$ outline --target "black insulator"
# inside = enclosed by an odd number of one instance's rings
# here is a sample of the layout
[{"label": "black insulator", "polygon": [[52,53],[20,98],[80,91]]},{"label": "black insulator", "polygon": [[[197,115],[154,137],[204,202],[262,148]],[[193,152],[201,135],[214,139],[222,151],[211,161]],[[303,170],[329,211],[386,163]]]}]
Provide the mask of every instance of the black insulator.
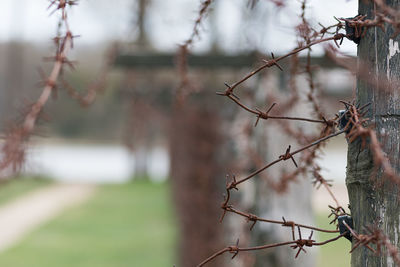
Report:
[{"label": "black insulator", "polygon": [[338,217],[338,222],[340,234],[344,234],[344,237],[350,241],[351,243],[352,241],[352,235],[348,228],[345,226],[344,221],[347,225],[347,226],[353,229],[353,220],[351,216],[347,215],[343,215]]},{"label": "black insulator", "polygon": [[[345,21],[345,29],[347,38],[353,41],[354,43],[359,44],[361,39],[361,34],[360,32],[356,32],[356,28],[349,25],[351,24],[347,21]],[[351,18],[347,18],[347,20],[351,20],[357,17],[358,16]]]},{"label": "black insulator", "polygon": [[341,131],[342,130],[347,126],[346,133],[347,133],[351,130],[352,126],[350,122],[349,124],[350,114],[348,110],[339,110],[338,115],[339,116],[338,123],[338,127]]}]

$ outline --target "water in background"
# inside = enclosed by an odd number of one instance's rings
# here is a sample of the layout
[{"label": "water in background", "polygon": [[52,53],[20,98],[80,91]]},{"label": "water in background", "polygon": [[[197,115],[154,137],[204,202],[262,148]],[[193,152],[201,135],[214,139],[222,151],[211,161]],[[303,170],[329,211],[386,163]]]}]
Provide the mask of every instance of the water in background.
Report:
[{"label": "water in background", "polygon": [[[125,147],[121,145],[106,145],[72,144],[58,143],[56,144],[37,144],[30,147],[26,164],[24,170],[26,174],[42,175],[53,178],[60,181],[67,182],[100,183],[120,183],[125,182],[132,178],[134,173],[135,161],[134,155]],[[346,145],[344,140],[339,142],[334,142],[326,147],[325,155],[318,160],[322,168],[322,175],[327,179],[332,179],[335,183],[344,184],[347,158],[346,155],[347,150]],[[169,160],[168,151],[163,147],[157,147],[150,151],[149,156],[149,174],[151,178],[157,181],[161,181],[167,178],[169,171]]]},{"label": "water in background", "polygon": [[[133,176],[135,164],[135,160],[134,156],[126,147],[119,145],[110,145],[60,144],[38,144],[30,147],[24,169],[24,173],[28,174],[41,175],[52,178],[59,181],[66,182],[99,183],[121,183],[130,180]],[[150,151],[149,156],[149,175],[153,180],[161,181],[167,178],[169,171],[169,160],[166,148],[159,147]]]}]

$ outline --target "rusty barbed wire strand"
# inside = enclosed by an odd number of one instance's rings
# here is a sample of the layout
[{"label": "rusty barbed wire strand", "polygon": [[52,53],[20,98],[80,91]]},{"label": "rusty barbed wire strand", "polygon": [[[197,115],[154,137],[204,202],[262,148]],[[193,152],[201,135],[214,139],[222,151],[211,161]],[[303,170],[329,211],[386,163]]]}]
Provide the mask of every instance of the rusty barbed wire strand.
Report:
[{"label": "rusty barbed wire strand", "polygon": [[[321,43],[333,40],[336,42],[338,40],[343,40],[343,38],[347,36],[343,35],[345,34],[337,33],[332,37],[317,39],[316,38],[321,35],[323,36],[327,31],[327,28],[323,27],[320,31],[314,31],[313,37],[303,37],[308,39],[307,40],[306,44],[299,44],[300,47],[293,50],[285,55],[279,57],[275,59],[273,52],[271,55],[272,59],[268,60],[264,60],[265,64],[259,67],[245,76],[240,80],[236,82],[232,85],[225,83],[226,89],[224,92],[217,92],[217,94],[222,96],[226,96],[234,102],[240,107],[245,110],[258,116],[257,117],[256,126],[260,118],[264,119],[273,118],[270,116],[268,116],[268,112],[263,112],[258,109],[253,109],[247,106],[241,102],[239,97],[234,94],[234,89],[241,84],[265,68],[269,68],[273,66],[277,66],[283,72],[283,68],[279,65],[279,61],[291,56],[296,55],[300,52],[306,49],[311,49],[312,46]],[[326,123],[326,121],[316,102],[315,98],[313,103],[315,108],[318,112],[318,116],[324,120],[319,120],[303,118],[293,118],[293,120],[301,120],[310,122],[321,123]],[[306,69],[310,76],[310,86],[314,87],[312,80],[311,68],[309,67]],[[336,27],[337,31],[344,26],[340,22],[329,27]],[[287,119],[282,117],[277,119]],[[309,66],[309,62],[307,66]]]},{"label": "rusty barbed wire strand", "polygon": [[240,184],[244,182],[258,174],[268,168],[274,165],[279,162],[292,158],[292,156],[301,152],[309,148],[327,140],[331,138],[341,134],[345,132],[345,130],[342,130],[324,137],[313,142],[290,153],[289,154],[288,152],[286,156],[281,155],[277,160],[271,162],[266,165],[234,183],[233,186],[239,185]]},{"label": "rusty barbed wire strand", "polygon": [[98,94],[104,91],[105,87],[107,83],[109,74],[112,66],[117,54],[117,48],[115,44],[106,51],[105,55],[105,59],[100,68],[98,72],[92,82],[90,82],[84,94],[82,94],[79,92],[72,86],[62,77],[60,77],[60,82],[70,96],[72,98],[77,100],[79,104],[83,107],[87,107],[91,105],[95,100]]},{"label": "rusty barbed wire strand", "polygon": [[341,216],[345,215],[349,215],[340,203],[334,194],[331,189],[332,184],[329,181],[322,177],[320,173],[320,167],[315,165],[312,171],[312,172],[315,179],[313,182],[313,184],[318,190],[320,186],[323,186],[325,189],[329,194],[333,200],[335,202],[336,206],[328,205],[329,208],[331,212],[328,216],[330,219],[333,215],[333,217],[329,223],[329,224],[333,224],[336,225],[336,229],[339,229],[338,218]]},{"label": "rusty barbed wire strand", "polygon": [[188,47],[193,44],[195,38],[198,37],[199,37],[200,26],[207,13],[209,10],[210,5],[212,4],[213,0],[203,0],[200,5],[200,10],[199,8],[198,16],[195,21],[190,37],[183,43],[183,46]]},{"label": "rusty barbed wire strand", "polygon": [[257,119],[255,125],[256,127],[260,119],[266,120],[270,119],[285,120],[293,120],[310,122],[315,123],[321,123],[325,124],[327,122],[323,120],[312,119],[299,117],[281,116],[277,116],[269,115],[269,113],[276,104],[277,103],[274,103],[264,112],[257,108],[253,109],[248,107],[244,104],[236,97],[232,95],[228,95],[228,97],[232,100],[239,106],[245,110],[253,114],[257,115]]},{"label": "rusty barbed wire strand", "polygon": [[377,168],[382,167],[383,171],[383,176],[387,178],[396,185],[400,187],[400,177],[392,167],[388,158],[383,151],[375,131],[370,127],[364,126],[370,119],[365,119],[357,106],[351,103],[346,103],[349,107],[348,111],[350,115],[349,123],[351,123],[352,127],[350,131],[346,136],[349,140],[349,142],[352,142],[358,138],[361,138],[362,143],[362,147],[365,149],[368,137],[370,141],[369,148],[371,149],[375,168],[377,171]]},{"label": "rusty barbed wire strand", "polygon": [[258,250],[288,245],[294,244],[297,242],[295,241],[287,241],[289,242],[285,242],[272,244],[261,246],[253,247],[241,248],[236,245],[237,246],[230,246],[223,249],[217,252],[196,266],[199,267],[203,266],[217,257],[227,252],[234,254],[232,257],[233,258],[237,255],[239,251],[245,251]]},{"label": "rusty barbed wire strand", "polygon": [[335,203],[337,207],[341,207],[340,203],[339,202],[333,193],[331,189],[332,185],[332,180],[328,180],[323,177],[320,172],[321,171],[321,167],[317,165],[314,165],[313,168],[312,173],[314,177],[313,184],[318,190],[322,185],[324,187],[331,197]]},{"label": "rusty barbed wire strand", "polygon": [[68,0],[51,0],[48,9],[55,7],[51,12],[51,14],[57,11],[61,11],[61,19],[65,32],[64,36],[57,36],[55,40],[57,47],[55,56],[47,59],[54,61],[53,67],[47,79],[40,95],[36,102],[31,107],[29,111],[26,115],[21,125],[17,125],[11,128],[5,135],[5,140],[0,149],[1,151],[2,157],[0,161],[0,171],[3,172],[6,168],[11,167],[12,172],[19,170],[24,160],[24,156],[25,150],[24,145],[34,130],[37,121],[43,109],[56,87],[57,81],[62,72],[65,65],[73,68],[73,62],[69,61],[67,57],[68,52],[73,48],[73,39],[76,37],[71,32],[67,18],[66,8],[77,4],[77,1]]},{"label": "rusty barbed wire strand", "polygon": [[292,241],[270,244],[260,246],[248,247],[239,247],[238,240],[234,246],[229,246],[217,252],[206,259],[196,267],[201,267],[205,265],[214,259],[223,254],[227,252],[233,254],[232,259],[237,256],[239,252],[250,251],[263,250],[276,247],[291,245],[290,247],[294,249],[299,249],[295,257],[296,259],[301,251],[306,252],[304,248],[305,247],[321,246],[337,240],[344,236],[344,234],[340,234],[340,235],[334,238],[321,242],[317,242],[311,239],[313,233],[312,231],[308,239],[302,239],[300,229],[299,232],[299,239]]},{"label": "rusty barbed wire strand", "polygon": [[400,11],[392,8],[387,5],[381,0],[372,0],[376,5],[378,9],[375,13],[375,17],[372,19],[367,19],[367,15],[359,15],[353,18],[340,18],[340,20],[345,22],[351,27],[355,29],[354,37],[359,38],[365,36],[366,32],[368,28],[378,27],[385,31],[384,24],[387,23],[393,27],[394,31],[391,37],[397,36],[400,32]]},{"label": "rusty barbed wire strand", "polygon": [[221,206],[224,210],[222,216],[221,214],[220,223],[224,218],[227,211],[223,208],[228,205],[231,195],[230,191],[233,189],[238,190],[237,186],[242,183],[250,179],[263,171],[268,168],[280,162],[288,159],[292,159],[293,155],[301,152],[313,146],[318,145],[327,140],[333,137],[346,132],[347,128],[346,126],[343,130],[337,132],[319,139],[307,145],[302,147],[291,153],[289,152],[291,151],[287,149],[285,154],[280,156],[277,160],[273,161],[253,172],[247,176],[237,181],[235,175],[232,176],[232,181],[230,182],[228,181],[229,175],[227,175],[226,180],[226,192],[225,199]]},{"label": "rusty barbed wire strand", "polygon": [[[265,173],[261,174],[265,179],[269,186],[279,193],[284,192],[287,188],[289,183],[296,180],[297,177],[301,174],[306,174],[306,173],[310,166],[314,166],[312,172],[315,177],[316,175],[315,168],[321,168],[314,161],[317,156],[316,152],[322,148],[322,142],[313,148],[309,153],[304,153],[301,159],[302,164],[292,173],[288,174],[284,174],[277,182],[273,182],[270,177],[266,176]],[[307,139],[313,138],[304,136],[301,132],[297,131],[293,131],[290,127],[286,128],[287,124],[282,124],[286,120],[282,120],[277,124],[284,127],[284,132],[290,136],[296,138],[299,143],[304,145],[304,144],[312,142]],[[257,168],[262,168],[264,164],[261,156],[248,144],[246,149],[247,153]],[[321,184],[317,185],[318,179],[322,182],[327,182],[318,171],[318,175],[312,183],[318,188]],[[245,127],[244,133],[249,135],[252,131],[250,125]],[[320,137],[326,136],[329,131],[325,129],[323,129],[320,135]],[[337,124],[335,120],[333,120],[329,127],[333,127]],[[332,128],[331,132],[335,132]],[[246,137],[250,139],[250,136]],[[333,192],[329,192],[333,195]],[[339,119],[338,117],[335,119]]]},{"label": "rusty barbed wire strand", "polygon": [[[317,157],[318,157],[317,152],[322,149],[325,142],[320,142],[322,143],[317,144],[306,153],[304,153],[304,155],[301,159],[300,166],[295,170],[291,173],[285,174],[281,177],[277,183],[272,185],[274,189],[278,192],[282,192],[286,191],[288,186],[290,182],[296,181],[297,177],[302,174],[305,175],[309,169],[309,167],[315,165],[315,161]],[[326,134],[322,134],[321,136],[327,136]]]},{"label": "rusty barbed wire strand", "polygon": [[213,0],[202,0],[199,11],[198,10],[198,15],[194,23],[191,34],[188,39],[185,40],[182,45],[179,46],[176,58],[176,66],[180,79],[181,80],[176,93],[178,102],[183,102],[186,97],[190,92],[185,92],[185,88],[192,87],[188,75],[188,67],[187,58],[190,48],[193,44],[196,38],[199,38],[200,34],[200,27],[204,19],[207,15],[210,9],[210,6],[213,2]]},{"label": "rusty barbed wire strand", "polygon": [[[368,226],[364,227],[365,234],[358,234],[355,230],[348,226],[346,222],[344,222],[345,227],[349,230],[353,238],[357,240],[354,242],[352,248],[349,253],[352,253],[356,249],[361,246],[363,246],[367,248],[376,255],[381,255],[382,251],[381,248],[386,247],[388,251],[387,253],[390,255],[397,266],[400,266],[400,258],[398,248],[392,244],[386,235],[379,229],[373,226]],[[371,247],[370,244],[376,245],[376,250]]]},{"label": "rusty barbed wire strand", "polygon": [[[298,87],[296,83],[297,81],[297,77],[299,73],[299,59],[298,54],[294,54],[294,55],[290,57],[290,65],[289,74],[290,74],[288,83],[290,91],[288,98],[284,101],[278,101],[276,97],[273,93],[269,92],[267,92],[267,97],[265,97],[271,101],[268,102],[272,103],[279,102],[279,106],[277,106],[278,113],[287,112],[291,110],[295,105],[295,104],[299,99],[299,91]],[[282,125],[286,122],[283,120],[279,120],[280,125]],[[298,137],[298,131],[296,135],[294,136]],[[287,126],[287,124],[284,125]]]},{"label": "rusty barbed wire strand", "polygon": [[[271,105],[267,111],[263,112],[259,109],[250,108],[241,102],[239,97],[235,95],[234,90],[241,84],[264,69],[275,66],[283,72],[283,68],[277,63],[283,59],[295,55],[304,50],[308,49],[305,70],[308,76],[309,88],[308,101],[312,103],[314,111],[322,120],[318,120],[285,116],[275,116],[280,123],[291,135],[296,136],[295,132],[285,125],[286,121],[293,119],[314,122],[325,123],[326,127],[320,133],[320,139],[294,152],[290,152],[291,146],[277,159],[259,168],[245,177],[237,180],[234,174],[230,179],[227,175],[225,200],[221,205],[223,212],[220,221],[222,221],[227,212],[234,213],[245,218],[252,223],[250,231],[258,221],[279,224],[283,226],[291,227],[293,240],[286,242],[250,248],[241,248],[237,245],[225,248],[206,259],[199,266],[203,265],[226,252],[232,253],[234,258],[241,251],[264,249],[289,244],[295,240],[295,234],[294,227],[297,226],[299,231],[299,237],[291,247],[298,250],[296,258],[302,250],[304,246],[321,245],[334,241],[343,236],[344,234],[325,242],[316,243],[312,239],[301,239],[300,225],[296,225],[293,221],[280,221],[264,219],[252,214],[235,209],[230,203],[232,189],[238,190],[237,186],[281,161],[291,159],[297,168],[292,174],[282,177],[281,181],[288,181],[301,172],[305,172],[308,168],[306,164],[299,166],[294,159],[293,155],[311,147],[314,147],[306,159],[313,168],[312,172],[315,179],[313,183],[317,189],[322,186],[326,189],[336,205],[330,207],[331,213],[328,217],[333,217],[331,224],[337,222],[339,216],[348,215],[335,196],[330,188],[330,182],[321,176],[319,164],[312,164],[317,156],[316,152],[327,139],[345,132],[349,143],[361,138],[362,147],[366,146],[367,140],[373,155],[374,167],[382,168],[385,176],[400,187],[400,178],[396,173],[382,149],[376,133],[373,128],[367,125],[368,119],[363,118],[366,112],[367,105],[362,106],[347,102],[341,101],[346,107],[346,112],[350,117],[345,127],[338,132],[334,130],[340,117],[330,120],[326,120],[314,95],[316,85],[313,78],[310,48],[314,45],[330,41],[334,41],[337,47],[340,47],[337,41],[342,42],[345,37],[351,40],[364,36],[368,28],[377,27],[384,29],[384,23],[392,24],[396,35],[400,32],[400,12],[385,5],[382,0],[374,0],[381,13],[376,13],[374,19],[366,19],[366,16],[362,15],[347,19],[343,18],[337,19],[338,23],[331,26],[325,27],[321,24],[322,29],[318,32],[310,27],[305,17],[306,0],[302,0],[302,22],[298,27],[298,36],[302,38],[298,47],[285,55],[276,58],[271,52],[271,60],[264,60],[264,64],[246,75],[241,79],[231,85],[225,83],[226,87],[225,91],[216,94],[226,96],[243,109],[257,116],[256,126],[260,118],[264,119],[273,118],[269,113],[275,104]],[[399,262],[398,249],[389,242],[387,238],[374,238],[372,229],[369,236],[356,235],[352,229],[348,229],[358,241],[351,252],[358,246],[363,245],[375,252],[367,243],[373,243],[379,246],[386,245],[395,262]],[[352,72],[356,69],[348,60],[336,59]],[[346,26],[354,29],[354,34],[346,33],[338,33]],[[381,87],[388,88],[389,82],[385,82]],[[333,36],[324,38],[325,33]],[[330,31],[336,28],[335,33]]]},{"label": "rusty barbed wire strand", "polygon": [[[350,142],[352,142],[360,137],[362,140],[363,147],[365,147],[367,137],[370,141],[369,146],[372,152],[375,169],[382,167],[384,176],[385,177],[398,186],[400,186],[400,176],[392,167],[388,158],[385,154],[382,149],[376,133],[372,128],[364,125],[368,120],[362,118],[364,114],[357,111],[357,107],[352,103],[344,103],[351,114],[350,120],[353,126],[351,130],[347,135]],[[340,58],[336,55],[338,52],[334,47],[328,46],[325,51],[328,56],[335,62],[345,68],[351,71],[361,79],[381,90],[386,90],[389,88],[393,88],[399,85],[400,81],[393,79],[389,81],[386,77],[378,77],[378,78],[368,75],[368,64],[359,64],[357,69],[355,62],[353,62],[347,58]],[[363,26],[362,22],[365,22],[369,25],[377,24],[378,19],[375,19],[376,22],[370,22],[366,20],[358,23]]]},{"label": "rusty barbed wire strand", "polygon": [[226,84],[227,88],[224,92],[217,92],[218,95],[227,96],[232,95],[234,89],[247,80],[256,74],[265,69],[268,68],[275,66],[282,69],[278,63],[280,61],[291,56],[318,44],[330,41],[340,40],[347,36],[344,35],[346,34],[338,33],[331,37],[323,38],[314,41],[304,46],[297,48],[286,54],[275,58],[273,54],[270,55],[272,55],[272,59],[268,60],[264,60],[265,63],[256,69],[244,76],[243,78],[231,85]]},{"label": "rusty barbed wire strand", "polygon": [[323,112],[322,113],[322,109],[318,103],[318,102],[315,97],[316,87],[317,87],[315,83],[314,78],[313,71],[311,63],[311,51],[309,50],[307,54],[306,72],[308,76],[307,80],[308,80],[309,85],[309,89],[310,89],[307,95],[308,100],[309,100],[312,105],[315,112],[318,116],[319,118],[323,119],[325,116]]},{"label": "rusty barbed wire strand", "polygon": [[[287,222],[283,217],[283,221],[270,220],[264,219],[250,213],[243,212],[236,209],[230,204],[224,201],[221,206],[224,211],[229,212],[235,213],[244,217],[250,222],[251,220],[252,224],[249,230],[252,230],[258,220],[259,221],[281,224],[285,226],[291,226],[293,227],[299,224],[294,224],[290,222],[286,225],[283,224]],[[334,208],[330,206],[331,209],[335,209],[339,211],[334,214],[339,214],[338,216],[342,215],[347,214],[343,208],[342,208],[337,199],[332,192],[329,187],[328,181],[323,178],[319,173],[320,168],[313,170],[313,175],[317,177],[317,181],[321,184],[319,186],[323,185],[326,186],[328,191],[334,200],[338,208]],[[251,157],[256,164],[256,165],[260,165],[261,160],[259,155],[255,151],[248,147],[248,152]],[[283,190],[279,186],[284,186],[280,183],[276,184],[271,181],[268,176],[267,180],[268,184],[275,190],[279,192]],[[316,228],[311,226],[299,225],[302,227],[319,231],[332,232],[339,232],[335,230],[332,231],[330,230]],[[319,166],[315,164],[314,168]],[[288,182],[293,180],[284,180]],[[316,181],[313,181],[315,186]],[[337,219],[336,215],[334,221]],[[281,181],[285,179],[280,179]],[[299,173],[296,174],[299,175]]]},{"label": "rusty barbed wire strand", "polygon": [[[270,177],[266,177],[267,184],[276,191],[280,193],[284,192],[287,188],[289,183],[295,181],[300,174],[306,174],[306,173],[310,166],[317,165],[314,161],[317,156],[316,152],[322,148],[324,143],[322,142],[313,147],[308,153],[304,153],[301,159],[301,163],[299,167],[293,172],[288,174],[284,174],[277,182],[273,182]],[[304,136],[301,132],[296,131],[296,133],[289,128],[284,128],[289,126],[281,123],[287,122],[284,120],[280,120],[278,125],[283,126],[286,134],[300,140],[304,141],[299,143],[304,145],[312,142],[308,140],[317,139],[316,137],[308,137]],[[248,146],[247,148],[247,152],[255,164],[258,169],[264,168],[264,164],[262,159],[255,150]],[[333,118],[322,131],[318,139],[326,136],[330,133],[334,133],[334,128],[337,123]],[[266,174],[261,174],[264,176]],[[329,130],[325,128],[331,129]]]},{"label": "rusty barbed wire strand", "polygon": [[222,208],[228,212],[234,213],[246,218],[250,223],[251,220],[252,224],[249,230],[252,230],[258,221],[263,222],[282,225],[282,226],[286,227],[290,227],[292,228],[292,232],[294,232],[294,227],[298,227],[327,233],[336,233],[340,232],[338,230],[334,230],[324,229],[313,226],[312,226],[296,223],[293,221],[287,221],[283,216],[281,221],[262,218],[256,215],[249,213],[244,212],[236,209],[231,205],[228,204],[222,207]]}]

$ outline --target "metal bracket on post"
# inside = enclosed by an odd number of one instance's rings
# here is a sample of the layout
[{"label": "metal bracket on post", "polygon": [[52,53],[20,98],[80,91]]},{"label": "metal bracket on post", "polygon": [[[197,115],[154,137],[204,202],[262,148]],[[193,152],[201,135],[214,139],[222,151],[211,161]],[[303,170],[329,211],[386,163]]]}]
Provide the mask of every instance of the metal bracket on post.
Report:
[{"label": "metal bracket on post", "polygon": [[[340,234],[346,234],[343,236],[351,242],[352,242],[352,235],[348,228],[347,229],[346,225],[352,229],[354,228],[353,224],[353,220],[351,216],[347,215],[343,215],[338,217],[338,222]],[[345,225],[344,223],[345,221]]]}]

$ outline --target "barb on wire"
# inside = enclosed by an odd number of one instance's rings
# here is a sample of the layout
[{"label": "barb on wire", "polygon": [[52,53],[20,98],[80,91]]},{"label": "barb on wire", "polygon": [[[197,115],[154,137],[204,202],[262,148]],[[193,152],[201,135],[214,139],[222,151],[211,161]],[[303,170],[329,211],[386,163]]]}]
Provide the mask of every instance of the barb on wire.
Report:
[{"label": "barb on wire", "polygon": [[297,223],[293,221],[287,221],[283,216],[281,221],[279,220],[274,220],[262,218],[250,213],[247,213],[236,209],[231,205],[227,203],[225,204],[224,202],[223,209],[227,212],[229,212],[234,213],[241,216],[245,218],[250,222],[252,222],[251,229],[253,229],[256,222],[262,222],[274,224],[278,224],[284,227],[290,227],[292,230],[293,236],[294,238],[294,228],[297,227],[314,230],[319,232],[332,233],[336,233],[340,232],[338,230],[334,230],[324,229],[312,226]]},{"label": "barb on wire", "polygon": [[176,64],[177,70],[181,80],[177,92],[177,96],[178,102],[183,102],[186,97],[190,92],[184,92],[184,89],[188,87],[190,88],[191,84],[188,75],[188,71],[187,58],[189,51],[195,40],[195,39],[200,37],[200,27],[204,19],[207,15],[210,9],[210,7],[214,0],[202,0],[199,11],[198,12],[198,16],[195,21],[191,34],[188,39],[184,41],[182,45],[179,46],[179,48],[176,59]]},{"label": "barb on wire", "polygon": [[291,241],[284,242],[259,246],[251,247],[239,247],[238,241],[235,245],[227,247],[218,251],[196,266],[199,267],[204,266],[211,261],[227,252],[233,254],[232,258],[236,257],[239,252],[252,251],[263,250],[283,246],[289,246],[294,249],[299,249],[295,257],[297,258],[300,252],[302,251],[306,253],[305,247],[321,246],[337,240],[344,236],[341,234],[336,237],[322,242],[317,242],[311,239],[312,237],[312,232],[308,239],[303,239],[299,228],[299,238],[295,240]]},{"label": "barb on wire", "polygon": [[[380,255],[382,252],[382,247],[387,247],[387,254],[390,255],[397,266],[400,266],[400,259],[399,252],[396,246],[392,244],[386,235],[379,229],[373,226],[364,227],[365,234],[358,234],[355,230],[348,226],[346,222],[344,222],[345,227],[351,232],[352,236],[356,241],[353,246],[350,252],[351,253],[356,249],[361,246],[365,247],[377,255]],[[373,244],[376,246],[376,250],[369,245]]]},{"label": "barb on wire", "polygon": [[0,149],[2,156],[0,163],[0,171],[3,175],[6,169],[13,173],[19,170],[24,160],[25,146],[26,142],[34,131],[38,119],[42,112],[44,107],[57,86],[57,82],[59,77],[62,73],[65,66],[73,68],[73,61],[68,60],[67,56],[73,45],[73,39],[78,36],[73,35],[69,27],[66,11],[66,8],[77,4],[77,1],[56,0],[52,0],[48,8],[54,7],[53,13],[56,11],[60,11],[62,15],[61,21],[65,31],[65,35],[56,37],[57,43],[56,55],[46,59],[54,62],[53,67],[49,75],[45,79],[43,76],[43,82],[44,86],[40,95],[36,102],[32,106],[25,116],[21,125],[15,125],[5,134],[5,140]]},{"label": "barb on wire", "polygon": [[298,166],[294,158],[293,159],[293,155],[290,153],[291,145],[289,145],[285,153],[285,154],[279,156],[279,159],[281,159],[285,161],[286,160],[291,159],[294,164],[296,167],[297,169],[298,167]]},{"label": "barb on wire", "polygon": [[267,68],[274,66],[280,61],[287,58],[292,56],[315,45],[330,41],[339,40],[343,39],[345,36],[346,38],[345,34],[339,33],[331,37],[322,38],[311,42],[308,44],[295,49],[288,53],[282,56],[280,56],[271,60],[268,60],[264,61],[265,63],[256,69],[249,73],[241,79],[230,86],[226,89],[224,93],[218,93],[221,95],[229,96],[233,93],[234,89],[261,71]]},{"label": "barb on wire", "polygon": [[[272,119],[282,127],[287,134],[301,140],[302,148],[292,152],[290,144],[279,158],[262,166],[258,164],[258,169],[239,180],[234,176],[227,178],[225,199],[221,206],[223,210],[221,221],[228,211],[241,216],[251,223],[250,230],[259,222],[278,224],[292,229],[292,241],[256,247],[240,248],[238,244],[222,249],[202,262],[199,266],[203,265],[226,252],[232,253],[234,257],[241,251],[265,249],[283,245],[290,245],[293,249],[297,249],[296,258],[308,246],[322,245],[336,240],[349,233],[347,231],[341,235],[325,242],[317,243],[312,239],[312,232],[308,239],[302,239],[301,228],[306,228],[318,231],[323,229],[316,229],[309,226],[300,225],[292,221],[286,221],[284,217],[281,221],[260,218],[256,215],[238,210],[230,203],[232,189],[238,190],[238,185],[247,181],[277,163],[291,159],[297,170],[282,177],[276,185],[268,181],[276,191],[282,190],[301,173],[305,173],[312,168],[313,179],[312,183],[318,188],[325,187],[335,204],[329,206],[331,212],[328,218],[332,219],[330,223],[338,225],[341,216],[348,215],[332,191],[330,181],[321,176],[319,165],[315,163],[317,152],[327,140],[344,132],[349,143],[361,140],[362,148],[369,148],[372,152],[375,169],[382,168],[384,175],[400,187],[400,177],[391,165],[388,158],[383,151],[376,133],[368,119],[364,117],[367,112],[368,104],[361,106],[351,102],[340,101],[346,106],[343,114],[337,115],[332,119],[327,119],[316,96],[319,85],[314,81],[314,67],[311,63],[311,50],[313,46],[323,43],[328,45],[327,54],[337,63],[358,74],[360,78],[372,84],[378,81],[368,76],[368,66],[361,65],[357,68],[352,60],[337,57],[332,41],[339,48],[345,38],[358,43],[366,33],[368,29],[378,27],[384,30],[388,23],[394,30],[394,35],[400,34],[400,12],[386,5],[383,0],[374,0],[377,7],[377,11],[371,20],[362,14],[351,18],[335,18],[337,23],[330,26],[318,25],[322,28],[318,30],[311,27],[305,16],[307,1],[301,0],[301,22],[296,28],[298,39],[298,46],[287,54],[277,57],[271,52],[271,59],[265,59],[259,67],[248,73],[239,80],[231,84],[225,83],[226,87],[224,91],[216,93],[230,99],[242,109],[256,116],[255,126],[257,126],[260,119]],[[236,89],[246,81],[267,68],[276,67],[283,72],[280,61],[290,57],[293,61],[289,86],[294,92],[287,102],[282,104],[282,112],[280,116],[270,115],[271,111],[276,105],[275,101],[264,111],[258,108],[253,108],[241,101]],[[295,77],[299,72],[297,54],[302,51],[307,51],[307,61],[303,71],[307,76],[309,91],[307,95],[307,101],[312,104],[313,112],[317,119],[313,119],[283,116],[299,98],[295,82]],[[349,228],[356,241],[352,251],[359,246],[364,246],[375,251],[369,244],[375,244],[378,252],[383,245],[388,247],[389,252],[397,263],[399,258],[397,248],[389,243],[387,238],[383,237],[379,231],[371,228],[367,235],[359,235]],[[321,131],[317,140],[310,143],[310,137],[295,131],[287,123],[291,120],[297,120],[318,123],[324,126]],[[384,79],[375,86],[384,89],[392,87],[400,83]],[[304,153],[298,165],[293,155],[309,149],[308,153]],[[295,227],[298,227],[298,240],[295,236]],[[340,130],[336,130],[337,125]]]},{"label": "barb on wire", "polygon": [[338,200],[333,193],[331,189],[332,183],[331,185],[332,180],[325,180],[320,173],[320,167],[316,165],[313,168],[312,173],[314,177],[314,180],[312,181],[313,185],[317,187],[318,190],[320,188],[319,187],[323,186],[329,194],[333,200],[335,202],[336,206],[328,205],[329,209],[330,208],[331,212],[328,216],[328,218],[332,217],[333,218],[330,223],[331,224],[335,224],[337,229],[339,228],[338,219],[339,217],[344,215],[348,215],[348,214],[345,210],[340,204]]},{"label": "barb on wire", "polygon": [[110,70],[116,56],[117,48],[114,44],[106,53],[105,60],[99,70],[95,78],[88,86],[86,91],[83,95],[79,92],[69,83],[62,77],[60,77],[60,82],[63,87],[67,92],[71,98],[76,99],[79,104],[83,107],[87,107],[91,105],[95,100],[98,94],[103,92],[107,83]]},{"label": "barb on wire", "polygon": [[250,113],[255,114],[257,117],[255,124],[255,126],[257,126],[260,119],[269,120],[267,119],[282,120],[305,121],[306,122],[317,123],[326,124],[329,123],[325,120],[321,120],[306,118],[301,117],[279,116],[269,115],[269,113],[276,104],[277,103],[274,103],[269,107],[267,111],[264,112],[257,108],[253,109],[248,107],[240,101],[239,97],[235,96],[232,91],[231,93],[229,90],[232,89],[228,84],[228,92],[219,93],[219,92],[216,94],[221,95],[228,95],[229,98],[234,101],[237,105]]},{"label": "barb on wire", "polygon": [[347,111],[350,117],[348,123],[350,129],[346,136],[351,143],[357,139],[361,139],[363,149],[366,147],[368,139],[369,149],[371,149],[374,163],[375,171],[379,168],[383,168],[383,175],[393,183],[400,187],[400,177],[391,165],[389,160],[383,151],[380,143],[374,129],[367,125],[369,119],[362,117],[366,113],[366,109],[370,103],[368,103],[360,107],[359,105],[355,105],[355,102],[351,103],[342,101],[343,104],[345,104]]},{"label": "barb on wire", "polygon": [[[284,158],[286,157],[281,157],[276,160],[269,163],[261,168],[257,170],[245,177],[239,180],[232,184],[236,186],[250,179],[263,171],[268,168],[286,159]],[[331,138],[341,134],[345,132],[345,130],[342,130],[319,139],[305,146],[298,149],[290,154],[290,156],[293,156],[313,146],[315,146]]]}]

